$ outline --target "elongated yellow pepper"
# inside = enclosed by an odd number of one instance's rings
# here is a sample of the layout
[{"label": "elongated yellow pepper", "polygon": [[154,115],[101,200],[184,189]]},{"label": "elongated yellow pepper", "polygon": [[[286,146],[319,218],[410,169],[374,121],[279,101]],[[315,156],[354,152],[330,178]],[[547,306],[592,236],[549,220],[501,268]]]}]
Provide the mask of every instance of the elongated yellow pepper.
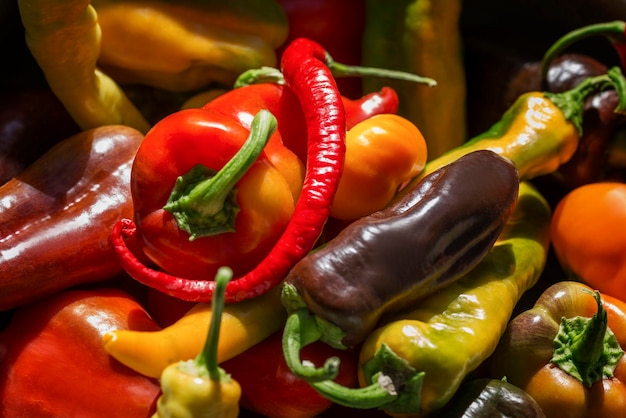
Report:
[{"label": "elongated yellow pepper", "polygon": [[17,0],[22,21],[25,28],[26,42],[33,56],[42,70],[51,89],[63,104],[76,123],[84,130],[107,125],[118,124],[130,126],[145,134],[149,128],[148,123],[114,80],[97,68],[96,63],[99,56],[101,40],[101,33],[96,12],[88,0],[69,0],[65,1],[45,0]]},{"label": "elongated yellow pepper", "polygon": [[206,87],[212,83],[218,83],[230,87],[241,73],[247,70],[264,66],[274,66],[278,63],[275,51],[285,40],[288,32],[287,16],[274,0],[184,0],[179,2],[164,0],[91,0],[98,14],[99,24],[102,30],[102,43],[98,64],[119,83],[139,83],[171,91],[184,92]]},{"label": "elongated yellow pepper", "polygon": [[[212,315],[211,303],[199,303],[174,324],[159,331],[147,332],[128,330],[113,330],[102,336],[105,349],[111,356],[132,369],[149,377],[159,377],[168,365],[195,357],[202,349]],[[235,304],[228,304],[224,309],[221,322],[223,332],[219,342],[217,355],[219,363],[232,358],[281,329],[286,320],[286,312],[280,301],[280,285],[260,297]]]}]

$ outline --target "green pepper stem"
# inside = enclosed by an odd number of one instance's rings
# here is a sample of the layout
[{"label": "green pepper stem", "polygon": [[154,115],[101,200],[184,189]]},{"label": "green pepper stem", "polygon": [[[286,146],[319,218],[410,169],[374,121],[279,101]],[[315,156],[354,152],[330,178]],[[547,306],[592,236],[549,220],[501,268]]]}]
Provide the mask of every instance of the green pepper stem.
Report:
[{"label": "green pepper stem", "polygon": [[398,395],[379,383],[378,381],[362,388],[349,388],[340,385],[330,380],[318,382],[310,382],[310,385],[318,392],[326,398],[337,404],[350,408],[365,409],[379,408],[396,400]]},{"label": "green pepper stem", "polygon": [[284,329],[282,343],[283,352],[286,363],[293,373],[300,378],[310,382],[316,382],[334,379],[338,374],[340,360],[336,357],[331,357],[326,360],[323,366],[318,368],[314,365],[309,363],[305,363],[301,361],[300,352],[303,347],[320,339],[322,334],[316,324],[314,316],[305,308],[301,308],[296,310],[288,316]]},{"label": "green pepper stem", "polygon": [[600,380],[604,377],[611,377],[618,361],[624,353],[614,335],[608,327],[608,315],[602,304],[600,293],[596,290],[593,294],[597,304],[598,309],[595,315],[591,318],[576,317],[572,318],[562,318],[559,331],[554,341],[554,354],[551,362],[582,382],[587,387],[591,387],[593,383]]},{"label": "green pepper stem", "polygon": [[554,43],[550,47],[543,56],[541,71],[542,79],[546,79],[551,64],[554,59],[569,47],[575,43],[583,39],[594,36],[606,36],[619,42],[625,42],[625,37],[626,23],[623,21],[614,21],[589,25],[572,31],[562,36]]},{"label": "green pepper stem", "polygon": [[582,134],[582,124],[585,99],[590,95],[608,88],[613,87],[618,95],[618,103],[614,112],[622,113],[626,113],[626,81],[619,67],[613,67],[605,74],[587,78],[575,87],[564,92],[556,93],[544,93],[563,113],[566,119],[570,121],[577,128],[579,135]]},{"label": "green pepper stem", "polygon": [[224,376],[224,372],[218,365],[218,346],[222,315],[225,303],[224,298],[226,286],[233,276],[232,270],[228,267],[220,267],[216,274],[215,281],[216,283],[212,301],[212,315],[208,335],[202,350],[194,360],[197,370],[206,370],[211,380],[218,381],[222,380]]},{"label": "green pepper stem", "polygon": [[233,88],[238,88],[253,84],[268,83],[273,83],[283,85],[285,84],[285,80],[283,74],[278,68],[264,66],[256,69],[251,69],[244,72],[238,77],[233,86]]},{"label": "green pepper stem", "polygon": [[388,78],[413,82],[421,84],[425,84],[430,87],[434,87],[438,84],[434,79],[406,72],[381,68],[358,66],[353,66],[342,64],[337,62],[326,52],[326,64],[331,70],[335,77],[354,76],[370,76],[384,78]]},{"label": "green pepper stem", "polygon": [[[434,79],[406,72],[380,68],[347,65],[337,62],[326,52],[325,63],[335,77],[358,76],[367,76],[396,79],[425,84],[430,87],[434,87],[438,84]],[[235,82],[234,87],[236,88],[248,85],[269,82],[280,84],[286,84],[282,74],[278,69],[270,67],[260,67],[262,68],[248,70],[241,74]]]},{"label": "green pepper stem", "polygon": [[185,175],[180,177],[167,203],[163,209],[171,213],[176,220],[179,228],[190,234],[190,241],[198,237],[213,235],[234,230],[235,217],[238,210],[236,199],[236,184],[245,174],[258,158],[277,126],[276,118],[267,110],[261,110],[255,116],[252,122],[249,136],[237,153],[214,175],[202,166],[198,166]]}]

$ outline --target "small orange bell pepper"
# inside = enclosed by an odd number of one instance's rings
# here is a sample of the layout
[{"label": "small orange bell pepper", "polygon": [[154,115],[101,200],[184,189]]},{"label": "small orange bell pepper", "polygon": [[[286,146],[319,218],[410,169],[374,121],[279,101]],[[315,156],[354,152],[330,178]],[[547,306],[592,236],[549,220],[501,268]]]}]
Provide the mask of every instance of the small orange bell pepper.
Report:
[{"label": "small orange bell pepper", "polygon": [[606,294],[626,301],[626,234],[622,233],[626,220],[626,184],[617,182],[601,182],[584,185],[572,190],[560,200],[556,207],[551,224],[551,236],[556,255],[564,269],[578,279]]},{"label": "small orange bell pepper", "polygon": [[409,120],[394,114],[381,114],[370,117],[348,130],[346,137],[346,151],[344,169],[330,211],[332,217],[343,220],[354,220],[370,214],[387,206],[400,186],[420,173],[424,168],[427,158],[427,148],[425,139],[419,129]]},{"label": "small orange bell pepper", "polygon": [[521,388],[537,401],[548,418],[617,418],[626,417],[626,359],[623,348],[626,348],[626,303],[597,291],[579,282],[563,281],[553,285],[540,296],[533,308],[518,315],[509,324],[492,358],[491,369],[493,377],[506,377],[507,381]]}]

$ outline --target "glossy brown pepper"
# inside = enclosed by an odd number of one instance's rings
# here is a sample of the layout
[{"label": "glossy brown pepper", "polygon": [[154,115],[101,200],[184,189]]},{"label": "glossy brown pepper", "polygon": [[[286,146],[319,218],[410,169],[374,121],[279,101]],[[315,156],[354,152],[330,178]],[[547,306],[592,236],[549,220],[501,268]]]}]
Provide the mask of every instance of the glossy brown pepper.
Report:
[{"label": "glossy brown pepper", "polygon": [[0,211],[2,218],[0,225],[0,310],[10,309],[74,285],[112,278],[123,271],[110,242],[111,228],[120,218],[132,216],[132,201],[130,195],[130,171],[133,159],[143,135],[134,129],[123,126],[107,126],[79,133],[60,142],[20,174],[0,187]]},{"label": "glossy brown pepper", "polygon": [[[512,163],[491,151],[475,151],[428,175],[400,200],[391,206],[352,223],[335,238],[297,263],[286,278],[287,286],[293,288],[311,313],[335,325],[345,332],[341,344],[352,346],[361,342],[384,312],[403,308],[451,283],[479,262],[492,246],[516,204],[519,185],[518,173]],[[283,300],[289,310],[289,301]]]}]

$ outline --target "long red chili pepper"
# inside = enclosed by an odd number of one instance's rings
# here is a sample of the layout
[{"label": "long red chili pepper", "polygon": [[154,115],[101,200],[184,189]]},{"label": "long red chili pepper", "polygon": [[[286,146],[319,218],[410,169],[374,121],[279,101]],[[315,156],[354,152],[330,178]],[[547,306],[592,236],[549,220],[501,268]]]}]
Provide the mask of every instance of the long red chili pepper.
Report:
[{"label": "long red chili pepper", "polygon": [[[228,283],[225,299],[228,304],[259,296],[280,283],[294,264],[313,248],[329,215],[329,208],[333,199],[344,163],[346,123],[344,106],[332,73],[326,64],[327,52],[318,44],[303,37],[292,42],[284,52],[281,63],[286,85],[296,96],[305,115],[308,147],[305,180],[291,219],[282,236],[263,261],[248,273]],[[188,301],[209,302],[215,289],[215,282],[206,278],[186,279],[148,268],[128,249],[124,238],[132,238],[136,231],[134,224],[130,219],[122,219],[113,229],[112,240],[122,265],[130,276],[147,285],[168,294]]]}]

